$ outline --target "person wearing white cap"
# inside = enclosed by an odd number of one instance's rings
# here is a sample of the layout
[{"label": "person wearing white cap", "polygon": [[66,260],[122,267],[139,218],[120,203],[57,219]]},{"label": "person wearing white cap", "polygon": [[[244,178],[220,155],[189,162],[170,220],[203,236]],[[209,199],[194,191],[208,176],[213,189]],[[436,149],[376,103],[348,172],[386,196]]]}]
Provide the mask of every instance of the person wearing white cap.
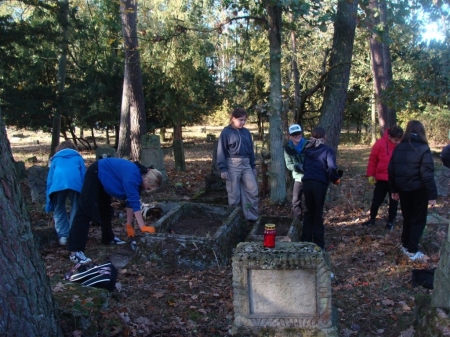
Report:
[{"label": "person wearing white cap", "polygon": [[303,187],[302,178],[304,174],[303,169],[304,155],[303,151],[308,142],[303,136],[303,130],[299,124],[292,124],[289,128],[289,140],[284,147],[284,156],[287,169],[291,171],[294,181],[292,201],[292,208],[293,216],[299,218],[300,222],[302,219],[302,201]]}]

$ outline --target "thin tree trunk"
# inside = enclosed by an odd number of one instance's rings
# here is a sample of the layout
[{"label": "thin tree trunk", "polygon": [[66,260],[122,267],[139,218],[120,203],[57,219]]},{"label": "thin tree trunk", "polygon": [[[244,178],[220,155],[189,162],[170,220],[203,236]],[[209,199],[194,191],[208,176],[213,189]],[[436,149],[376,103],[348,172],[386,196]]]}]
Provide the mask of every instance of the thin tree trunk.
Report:
[{"label": "thin tree trunk", "polygon": [[266,7],[268,15],[269,28],[268,33],[270,52],[270,104],[269,108],[270,136],[270,152],[271,156],[270,175],[270,201],[277,204],[283,204],[286,200],[285,165],[283,151],[283,138],[282,111],[281,68],[281,40],[282,18],[282,11],[281,6],[273,5],[271,0],[266,0]]},{"label": "thin tree trunk", "polygon": [[6,136],[6,132],[0,107],[0,235],[1,239],[0,250],[0,268],[1,272],[0,291],[0,336],[63,336],[55,315],[55,309],[49,281],[37,246],[31,231],[30,221],[15,170],[9,141]]},{"label": "thin tree trunk", "polygon": [[174,155],[175,167],[177,171],[186,171],[185,158],[184,149],[183,145],[182,134],[181,117],[177,116],[176,120],[176,124],[174,125],[173,132],[173,151]]},{"label": "thin tree trunk", "polygon": [[[291,36],[291,51],[292,55],[291,62],[291,67],[292,75],[294,86],[294,107],[293,122],[300,124],[302,117],[300,113],[300,103],[301,105],[300,97],[301,93],[300,92],[300,79],[299,81],[300,76],[297,61],[297,56],[296,37],[295,32],[293,29],[290,34]],[[290,13],[290,21],[292,22],[294,21],[294,17],[292,13]]]},{"label": "thin tree trunk", "polygon": [[141,67],[136,25],[137,15],[137,1],[133,0],[121,0],[121,10],[122,30],[124,38],[125,56],[125,65],[120,128],[121,128],[118,152],[119,157],[128,156],[133,160],[139,160],[141,155],[141,138],[146,132],[146,121]]},{"label": "thin tree trunk", "polygon": [[63,109],[65,105],[64,89],[65,85],[66,69],[68,42],[68,31],[69,9],[69,0],[62,0],[60,3],[60,23],[61,41],[59,45],[59,56],[57,80],[58,80],[58,92],[57,94],[59,106],[55,111],[52,123],[52,132],[50,153],[50,157],[54,155],[56,148],[59,144],[61,128],[61,117],[63,114]]},{"label": "thin tree trunk", "polygon": [[347,97],[347,92],[350,74],[356,24],[356,17],[358,1],[354,0],[353,2],[342,1],[338,1],[337,16],[334,25],[333,45],[330,60],[330,68],[327,79],[321,111],[321,116],[318,124],[326,129],[327,143],[336,151],[338,147]]},{"label": "thin tree trunk", "polygon": [[[393,78],[390,51],[388,43],[389,37],[389,31],[387,23],[387,6],[385,0],[370,0],[369,3],[368,15],[370,19],[370,28],[372,32],[370,39],[370,47],[372,63],[372,71],[374,79],[374,87],[378,117],[380,128],[380,133],[383,134],[386,129],[396,124],[396,113],[394,109],[389,107],[386,95],[393,83]],[[382,25],[382,36],[377,32],[379,25]]]}]

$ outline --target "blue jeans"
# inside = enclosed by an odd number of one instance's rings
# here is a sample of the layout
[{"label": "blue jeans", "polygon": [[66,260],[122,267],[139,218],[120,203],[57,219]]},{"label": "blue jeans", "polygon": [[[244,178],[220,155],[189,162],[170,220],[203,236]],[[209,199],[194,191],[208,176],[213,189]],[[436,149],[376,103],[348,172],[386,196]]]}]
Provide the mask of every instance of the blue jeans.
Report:
[{"label": "blue jeans", "polygon": [[[54,206],[54,211],[53,215],[55,223],[55,227],[58,237],[59,238],[64,237],[68,238],[70,228],[76,212],[78,207],[78,201],[79,193],[75,191],[70,189],[66,189],[58,192],[54,192],[49,196]],[[68,218],[66,206],[66,201],[67,197],[70,201],[71,205],[70,219]]]}]

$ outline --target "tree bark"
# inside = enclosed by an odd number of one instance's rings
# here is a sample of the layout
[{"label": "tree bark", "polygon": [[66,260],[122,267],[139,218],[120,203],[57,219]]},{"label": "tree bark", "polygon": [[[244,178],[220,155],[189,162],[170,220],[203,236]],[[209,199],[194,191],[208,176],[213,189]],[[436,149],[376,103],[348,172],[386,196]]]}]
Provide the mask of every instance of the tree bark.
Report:
[{"label": "tree bark", "polygon": [[[381,135],[386,129],[396,124],[396,112],[393,108],[389,106],[388,99],[386,96],[393,84],[393,78],[390,51],[388,42],[389,38],[389,28],[387,22],[387,7],[386,0],[370,0],[368,12],[370,27],[372,34],[370,38],[370,47],[372,63],[372,71],[374,79],[374,88],[376,100],[376,104]],[[382,25],[382,35],[378,34],[379,25]]]},{"label": "tree bark", "polygon": [[137,17],[137,0],[121,0],[121,9],[122,31],[124,37],[125,59],[124,81],[123,88],[119,141],[118,153],[119,157],[127,156],[134,160],[139,160],[141,153],[141,138],[146,132],[146,122],[142,76],[140,62],[140,56],[138,43],[136,23]]},{"label": "tree bark", "polygon": [[282,107],[281,68],[281,40],[282,18],[282,10],[281,6],[274,5],[272,1],[266,0],[266,8],[268,15],[269,28],[268,33],[270,52],[270,94],[269,119],[270,147],[271,161],[269,177],[270,177],[270,202],[278,204],[283,204],[286,200],[285,165],[284,161],[283,142]]},{"label": "tree bark", "polygon": [[[301,120],[303,116],[301,115],[300,111],[301,111],[300,107],[301,103],[300,97],[301,93],[300,80],[299,81],[300,76],[297,61],[297,52],[296,37],[295,32],[293,29],[290,34],[291,36],[291,46],[292,52],[291,67],[292,77],[294,85],[294,105],[293,122],[296,123],[301,124]],[[292,23],[294,19],[294,15],[290,12],[290,19]]]},{"label": "tree bark", "polygon": [[51,158],[55,153],[56,148],[59,144],[61,128],[61,117],[63,114],[63,108],[65,105],[64,89],[65,85],[68,41],[69,0],[62,0],[60,3],[60,16],[59,14],[61,37],[61,41],[59,45],[59,51],[58,72],[57,76],[58,84],[58,93],[57,95],[59,103],[59,107],[55,111],[52,123],[52,133],[50,155]]},{"label": "tree bark", "polygon": [[30,225],[30,221],[17,178],[10,147],[0,109],[0,237],[1,241],[0,248],[0,268],[1,272],[0,291],[0,336],[63,336],[55,315],[55,309],[49,281],[37,246],[34,240]]},{"label": "tree bark", "polygon": [[336,151],[338,147],[347,97],[347,92],[350,74],[356,24],[356,17],[358,4],[357,0],[351,1],[340,0],[338,3],[336,20],[334,24],[333,46],[331,53],[329,67],[330,69],[327,78],[319,123],[326,131],[327,139],[327,143]]},{"label": "tree bark", "polygon": [[173,130],[173,148],[175,165],[175,169],[178,171],[186,171],[185,159],[183,143],[182,136],[182,132],[181,117],[177,115],[175,120],[175,124]]}]

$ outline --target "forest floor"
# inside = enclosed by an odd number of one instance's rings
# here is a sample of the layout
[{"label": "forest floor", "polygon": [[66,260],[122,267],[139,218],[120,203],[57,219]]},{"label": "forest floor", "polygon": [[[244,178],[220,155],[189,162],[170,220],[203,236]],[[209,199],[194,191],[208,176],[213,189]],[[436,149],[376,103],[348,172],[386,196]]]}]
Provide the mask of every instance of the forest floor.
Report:
[{"label": "forest floor", "polygon": [[[410,262],[399,250],[402,219],[400,209],[393,232],[385,230],[387,203],[381,206],[375,227],[368,228],[361,225],[367,218],[372,195],[372,186],[368,184],[365,172],[370,146],[365,145],[341,144],[337,156],[338,165],[344,170],[344,175],[335,200],[327,201],[325,209],[326,250],[330,254],[334,276],[332,296],[333,305],[337,310],[341,336],[414,336],[414,298],[421,294],[429,294],[433,291],[419,286],[414,288],[411,283],[411,273],[413,269],[428,269],[437,267],[439,260],[439,247],[447,235],[447,224],[428,224],[421,241],[421,249],[427,256],[426,260],[419,262]],[[186,270],[176,267],[159,267],[156,263],[140,259],[119,270],[117,289],[112,294],[108,308],[102,311],[98,324],[99,336],[229,336],[233,320],[232,270],[230,265],[199,271]],[[172,155],[168,154],[164,159],[168,177],[168,184],[153,196],[154,201],[175,200],[189,200],[205,187],[205,175],[210,174],[212,158],[212,144],[196,139],[194,145],[185,148],[186,172],[175,172]],[[37,156],[36,165],[46,165],[49,151],[48,143],[42,142],[43,136],[35,135],[41,142],[32,141],[28,143],[13,130],[7,130],[15,160],[25,160],[29,157]],[[61,279],[72,266],[68,258],[68,252],[55,242],[41,250],[49,279]],[[51,215],[42,212],[42,205],[32,204],[28,188],[23,184],[24,195],[30,210],[32,226],[52,226]],[[120,248],[100,245],[100,228],[93,226],[90,231],[86,255],[94,258],[102,253],[111,253]],[[267,196],[260,199],[260,214],[290,216],[290,205],[272,206]],[[429,212],[445,218],[449,217],[449,197],[439,197],[435,208]],[[81,329],[62,323],[65,336],[83,336]],[[115,218],[115,234],[125,240],[126,235],[122,225],[123,219]],[[92,152],[82,151],[88,165],[93,161]],[[53,287],[54,294],[62,289]],[[124,210],[116,205],[118,213]],[[288,199],[292,195],[288,189]]]}]

